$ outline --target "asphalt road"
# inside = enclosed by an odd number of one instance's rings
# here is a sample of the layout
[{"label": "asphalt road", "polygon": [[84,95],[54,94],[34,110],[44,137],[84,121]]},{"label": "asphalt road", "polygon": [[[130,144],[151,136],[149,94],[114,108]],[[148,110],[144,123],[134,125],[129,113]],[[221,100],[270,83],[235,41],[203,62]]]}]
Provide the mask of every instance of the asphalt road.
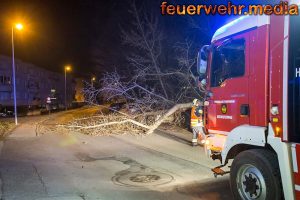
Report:
[{"label": "asphalt road", "polygon": [[54,133],[37,136],[37,124],[47,118],[43,117],[34,117],[21,120],[21,125],[4,141],[0,143],[1,154],[0,159],[0,199],[11,200],[46,200],[50,199],[59,200],[139,200],[149,199],[160,200],[170,199],[175,200],[203,199],[220,200],[232,199],[229,184],[229,176],[215,179],[210,169],[220,163],[209,160],[200,147],[190,147],[188,139],[190,135],[158,131],[154,134],[147,136],[136,136],[130,135],[93,137],[76,133],[68,134]]}]

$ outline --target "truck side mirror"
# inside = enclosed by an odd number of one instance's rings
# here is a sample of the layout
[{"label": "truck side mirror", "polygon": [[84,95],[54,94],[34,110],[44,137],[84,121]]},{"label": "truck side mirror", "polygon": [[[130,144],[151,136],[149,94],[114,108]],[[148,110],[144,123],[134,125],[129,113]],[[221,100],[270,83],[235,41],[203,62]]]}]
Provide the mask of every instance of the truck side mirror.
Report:
[{"label": "truck side mirror", "polygon": [[197,62],[197,69],[198,73],[200,76],[205,74],[206,73],[207,65],[207,59],[208,55],[209,45],[204,45],[198,53]]}]

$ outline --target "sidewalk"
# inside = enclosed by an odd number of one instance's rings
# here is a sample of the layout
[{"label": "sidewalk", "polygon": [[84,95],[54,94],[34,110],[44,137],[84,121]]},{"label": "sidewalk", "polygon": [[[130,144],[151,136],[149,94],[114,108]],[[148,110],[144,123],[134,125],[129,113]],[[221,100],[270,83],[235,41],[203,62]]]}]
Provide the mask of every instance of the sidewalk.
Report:
[{"label": "sidewalk", "polygon": [[192,133],[184,129],[176,127],[165,126],[161,126],[152,134],[148,135],[134,136],[126,135],[126,137],[122,136],[111,136],[117,138],[129,144],[135,145],[145,149],[153,151],[153,153],[158,152],[168,157],[175,157],[195,164],[200,165],[210,170],[211,169],[219,165],[219,161],[214,161],[206,156],[204,149],[200,146],[192,147],[191,144]]},{"label": "sidewalk", "polygon": [[35,125],[27,124],[21,124],[17,126],[7,138],[30,138],[35,137],[37,136],[35,130]]},{"label": "sidewalk", "polygon": [[177,141],[188,145],[191,145],[191,140],[193,135],[192,132],[191,132],[187,130],[176,126],[170,125],[162,125],[156,130],[156,134],[160,135],[164,137],[168,137],[172,138]]}]

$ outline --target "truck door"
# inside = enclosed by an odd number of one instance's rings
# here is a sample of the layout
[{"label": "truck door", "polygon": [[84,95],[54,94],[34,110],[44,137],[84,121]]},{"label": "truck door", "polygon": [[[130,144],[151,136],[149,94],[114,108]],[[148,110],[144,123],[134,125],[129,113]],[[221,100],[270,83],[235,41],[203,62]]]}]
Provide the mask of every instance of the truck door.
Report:
[{"label": "truck door", "polygon": [[299,133],[300,127],[300,16],[291,16],[290,19],[289,52],[288,63],[288,129],[289,141],[292,142],[300,143],[300,131]]},{"label": "truck door", "polygon": [[249,36],[245,33],[238,36],[215,43],[212,48],[211,61],[209,68],[208,81],[208,92],[207,99],[209,103],[207,110],[207,125],[209,133],[229,132],[237,126],[245,124],[249,124],[249,110],[248,87],[248,76],[249,72],[248,68],[249,52]]}]

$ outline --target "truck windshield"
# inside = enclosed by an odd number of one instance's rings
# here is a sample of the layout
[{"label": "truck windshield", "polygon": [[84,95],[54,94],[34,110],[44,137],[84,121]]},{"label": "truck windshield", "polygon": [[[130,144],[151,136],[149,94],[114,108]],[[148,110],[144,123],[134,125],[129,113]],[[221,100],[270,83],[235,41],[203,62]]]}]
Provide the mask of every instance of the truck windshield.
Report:
[{"label": "truck windshield", "polygon": [[211,87],[217,87],[219,86],[227,79],[239,77],[244,75],[245,71],[245,40],[243,39],[237,39],[235,40],[229,40],[225,42],[219,46],[216,46],[213,51],[212,61],[211,74]]},{"label": "truck windshield", "polygon": [[289,59],[288,82],[288,122],[289,140],[292,142],[300,142],[300,131],[299,133],[300,127],[300,16],[290,16],[290,24],[289,47]]}]

